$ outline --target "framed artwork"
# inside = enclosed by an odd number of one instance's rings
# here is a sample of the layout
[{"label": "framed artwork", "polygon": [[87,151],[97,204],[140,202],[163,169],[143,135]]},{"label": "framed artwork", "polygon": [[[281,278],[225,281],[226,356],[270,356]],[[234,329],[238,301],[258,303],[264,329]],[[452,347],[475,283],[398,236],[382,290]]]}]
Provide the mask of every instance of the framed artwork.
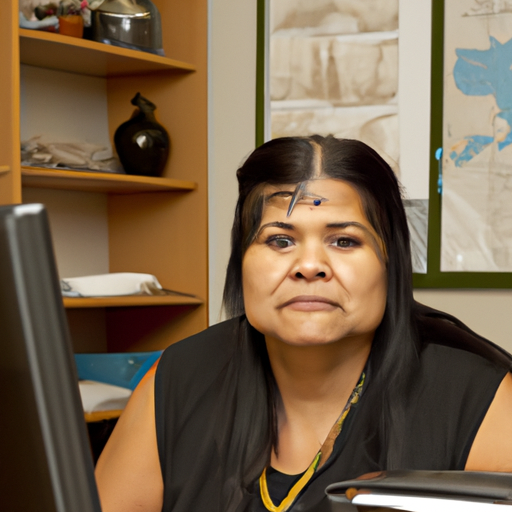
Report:
[{"label": "framed artwork", "polygon": [[441,259],[441,271],[484,272],[512,272],[512,9],[511,2],[483,2],[479,0],[452,0],[445,3],[443,155],[442,163],[443,173]]},{"label": "framed artwork", "polygon": [[[512,88],[499,88],[509,73],[512,81],[512,3],[483,0],[422,0],[414,5],[396,0],[373,1],[371,14],[367,0],[355,3],[320,0],[301,2],[289,0],[258,0],[257,144],[278,136],[318,133],[363,140],[376,149],[396,172],[405,189],[405,205],[412,237],[414,284],[416,288],[507,288],[512,286],[512,199],[508,200],[508,189],[512,195],[512,110]],[[419,34],[414,22],[419,7],[427,9],[432,21],[427,33]],[[427,61],[431,69],[423,81],[418,73]],[[428,53],[418,50],[420,38],[428,47]],[[397,31],[402,15],[404,26]],[[482,89],[481,82],[491,84]]]},{"label": "framed artwork", "polygon": [[[500,106],[502,93],[498,90],[511,73],[509,68],[503,73],[502,48],[512,36],[512,10],[506,11],[505,2],[474,0],[433,0],[431,105],[431,162],[428,249],[428,274],[414,276],[415,287],[446,288],[512,288],[511,267],[507,267],[505,256],[512,247],[499,233],[512,228],[512,220],[508,215],[509,206],[500,204],[499,194],[493,174],[512,176],[512,154],[503,143],[507,132],[506,111],[502,113]],[[489,88],[485,91],[481,88],[485,82]],[[436,152],[440,158],[438,162],[435,157]]]}]

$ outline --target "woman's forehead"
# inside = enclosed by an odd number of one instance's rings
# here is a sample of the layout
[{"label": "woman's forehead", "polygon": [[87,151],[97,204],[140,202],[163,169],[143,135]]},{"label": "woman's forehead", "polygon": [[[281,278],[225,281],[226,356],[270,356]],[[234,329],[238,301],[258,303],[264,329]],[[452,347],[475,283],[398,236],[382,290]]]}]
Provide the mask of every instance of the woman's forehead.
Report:
[{"label": "woman's forehead", "polygon": [[329,207],[331,211],[333,207],[340,208],[347,208],[356,209],[360,211],[364,214],[361,197],[356,188],[344,181],[330,178],[325,178],[321,179],[313,179],[294,184],[267,185],[263,190],[264,200],[264,210],[269,206],[280,209],[286,209],[288,218],[291,215],[296,205],[308,205],[312,209]]}]

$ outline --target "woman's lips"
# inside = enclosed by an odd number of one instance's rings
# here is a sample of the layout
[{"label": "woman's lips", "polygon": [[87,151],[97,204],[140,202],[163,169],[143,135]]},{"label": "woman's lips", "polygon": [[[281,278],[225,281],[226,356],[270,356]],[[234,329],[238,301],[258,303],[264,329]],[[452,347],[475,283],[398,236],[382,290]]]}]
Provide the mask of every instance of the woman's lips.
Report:
[{"label": "woman's lips", "polygon": [[306,295],[302,295],[294,297],[282,304],[281,309],[286,308],[298,311],[327,311],[335,309],[339,307],[335,302],[325,297]]}]

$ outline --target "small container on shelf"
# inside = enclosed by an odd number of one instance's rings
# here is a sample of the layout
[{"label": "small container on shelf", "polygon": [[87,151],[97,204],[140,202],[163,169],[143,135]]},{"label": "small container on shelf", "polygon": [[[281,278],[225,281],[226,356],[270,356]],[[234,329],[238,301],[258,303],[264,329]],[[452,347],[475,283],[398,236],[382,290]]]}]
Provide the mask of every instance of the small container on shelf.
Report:
[{"label": "small container on shelf", "polygon": [[82,16],[78,14],[79,15],[65,15],[59,16],[59,32],[61,35],[65,35],[73,37],[82,38],[84,30],[84,24]]},{"label": "small container on shelf", "polygon": [[96,41],[116,46],[148,52],[163,56],[162,34],[160,13],[151,0],[104,0],[99,6],[94,8],[92,12],[92,38]]}]

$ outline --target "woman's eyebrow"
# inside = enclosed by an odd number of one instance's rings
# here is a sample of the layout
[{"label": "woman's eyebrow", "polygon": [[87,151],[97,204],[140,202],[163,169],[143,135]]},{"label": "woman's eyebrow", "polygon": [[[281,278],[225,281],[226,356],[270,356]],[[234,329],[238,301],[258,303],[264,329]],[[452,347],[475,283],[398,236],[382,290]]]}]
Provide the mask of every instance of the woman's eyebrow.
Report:
[{"label": "woman's eyebrow", "polygon": [[364,225],[356,221],[347,221],[343,222],[331,223],[327,224],[327,228],[342,228],[342,229],[347,227],[354,226],[366,231],[370,232],[370,230]]},{"label": "woman's eyebrow", "polygon": [[282,229],[289,230],[293,230],[295,229],[293,225],[288,223],[281,222],[275,221],[277,222],[272,222],[262,225],[258,231],[255,238],[258,238],[263,230],[266,228],[271,227],[276,227]]},{"label": "woman's eyebrow", "polygon": [[272,199],[276,197],[289,197],[293,195],[293,191],[289,191],[283,190],[271,194],[265,197],[265,202],[269,202]]},{"label": "woman's eyebrow", "polygon": [[366,226],[356,221],[345,221],[347,222],[331,223],[327,224],[326,228],[346,229],[344,228],[351,227],[355,227],[360,229],[368,234],[376,241],[377,241],[377,239],[373,232]]}]

